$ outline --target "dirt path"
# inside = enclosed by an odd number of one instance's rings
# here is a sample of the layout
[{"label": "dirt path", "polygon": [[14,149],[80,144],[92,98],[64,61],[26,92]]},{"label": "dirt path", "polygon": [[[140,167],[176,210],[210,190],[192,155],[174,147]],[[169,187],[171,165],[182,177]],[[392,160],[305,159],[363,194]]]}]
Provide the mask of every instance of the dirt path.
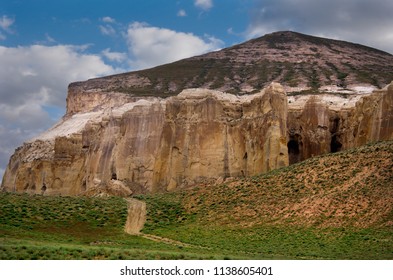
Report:
[{"label": "dirt path", "polygon": [[141,234],[140,236],[147,239],[157,242],[165,243],[166,244],[179,246],[191,248],[205,248],[203,247],[185,243],[175,240],[158,236],[149,234]]}]

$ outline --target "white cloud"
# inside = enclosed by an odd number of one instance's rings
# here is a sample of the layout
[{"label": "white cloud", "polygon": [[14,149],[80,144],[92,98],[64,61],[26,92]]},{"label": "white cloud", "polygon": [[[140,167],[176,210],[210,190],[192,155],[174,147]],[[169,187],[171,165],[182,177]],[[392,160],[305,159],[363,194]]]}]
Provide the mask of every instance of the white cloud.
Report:
[{"label": "white cloud", "polygon": [[27,97],[31,99],[32,96],[36,96],[43,93],[42,88],[47,88],[49,92],[49,102],[54,105],[63,105],[68,84],[72,81],[84,79],[113,72],[113,68],[105,64],[99,55],[83,54],[88,46],[79,46],[61,45],[53,46],[31,45],[33,46],[10,48],[0,46],[0,63],[3,67],[0,68],[1,83],[0,92],[1,103],[6,102],[11,105],[16,105]]},{"label": "white cloud", "polygon": [[183,9],[182,9],[178,11],[177,16],[182,17],[186,17],[187,15],[186,11]]},{"label": "white cloud", "polygon": [[[73,46],[63,45],[51,46],[34,45],[23,47],[8,47],[0,46],[0,94],[0,169],[4,169],[10,155],[15,147],[53,125],[53,110],[61,114],[64,112],[68,84],[71,82],[114,73],[114,69],[104,63],[101,57],[97,55],[85,54],[86,46]],[[50,115],[47,108],[51,110]]]},{"label": "white cloud", "polygon": [[111,52],[109,47],[103,51],[102,52],[103,56],[109,60],[114,62],[121,63],[127,60],[128,58],[127,54],[126,53],[116,52]]},{"label": "white cloud", "polygon": [[171,62],[196,55],[219,49],[223,46],[223,42],[217,38],[211,37],[207,37],[203,39],[191,33],[178,32],[168,29],[150,26],[145,23],[136,22],[129,25],[126,35],[125,34],[130,52],[133,57],[132,66],[137,69],[150,67]]},{"label": "white cloud", "polygon": [[202,9],[208,11],[206,10],[210,10],[213,6],[213,1],[211,0],[195,0],[194,3],[195,6]]},{"label": "white cloud", "polygon": [[393,31],[392,33],[393,19],[391,12],[393,9],[393,1],[389,0],[377,0],[373,1],[363,0],[348,0],[344,1],[338,0],[324,1],[294,0],[254,0],[255,4],[251,11],[251,18],[250,23],[245,33],[246,40],[252,38],[276,31],[285,30],[291,30],[305,33],[313,35],[339,39],[364,44],[393,53]]},{"label": "white cloud", "polygon": [[114,18],[112,18],[108,16],[99,19],[103,22],[107,24],[103,25],[99,25],[99,27],[101,34],[108,36],[113,36],[117,35],[117,31],[115,27],[119,25]]},{"label": "white cloud", "polygon": [[101,19],[101,20],[106,23],[114,23],[117,21],[115,19],[108,16],[104,17]]}]

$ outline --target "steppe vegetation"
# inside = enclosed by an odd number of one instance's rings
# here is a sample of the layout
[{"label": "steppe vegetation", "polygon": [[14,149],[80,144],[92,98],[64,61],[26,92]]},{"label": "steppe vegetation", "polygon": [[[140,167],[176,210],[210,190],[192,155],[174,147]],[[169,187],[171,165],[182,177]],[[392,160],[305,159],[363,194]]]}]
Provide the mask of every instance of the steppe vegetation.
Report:
[{"label": "steppe vegetation", "polygon": [[367,145],[359,148],[312,158],[303,162],[253,177],[228,179],[220,184],[203,184],[180,192],[135,196],[147,203],[147,220],[141,236],[132,236],[124,233],[124,227],[127,216],[127,205],[124,199],[116,197],[99,198],[34,196],[23,194],[0,193],[0,259],[393,259],[393,140]]}]

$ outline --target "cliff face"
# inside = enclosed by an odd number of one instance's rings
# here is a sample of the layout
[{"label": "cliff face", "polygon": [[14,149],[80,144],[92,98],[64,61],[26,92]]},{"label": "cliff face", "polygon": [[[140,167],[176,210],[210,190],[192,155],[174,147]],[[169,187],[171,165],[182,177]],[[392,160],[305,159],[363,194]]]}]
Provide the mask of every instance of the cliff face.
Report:
[{"label": "cliff face", "polygon": [[377,90],[370,94],[359,95],[359,94],[342,97],[335,95],[320,95],[302,96],[298,98],[290,98],[288,117],[287,123],[288,131],[288,150],[290,163],[295,163],[313,156],[331,152],[335,152],[346,149],[363,145],[369,142],[376,141],[393,139],[393,83],[381,90]]},{"label": "cliff face", "polygon": [[[106,102],[103,96],[96,97],[92,92],[86,95],[74,95],[80,98],[86,96],[89,106],[84,99],[74,100],[72,93],[68,98],[67,116],[57,125],[33,141],[25,144],[12,155],[1,186],[6,190],[11,191],[52,194],[95,194],[103,192],[126,196],[132,193],[152,192],[178,189],[204,180],[222,177],[254,175],[289,164],[286,139],[287,99],[281,85],[273,84],[261,92],[251,96],[237,97],[222,92],[198,89],[184,91],[177,96],[166,99],[150,98],[129,100],[127,96],[114,96],[117,101]],[[127,99],[128,103],[121,103]]]},{"label": "cliff face", "polygon": [[66,117],[50,130],[19,148],[11,158],[3,179],[2,188],[8,191],[54,194],[82,194],[93,195],[104,193],[125,196],[135,193],[169,191],[189,186],[199,182],[221,178],[254,175],[306,159],[313,156],[358,146],[374,141],[393,139],[393,84],[369,94],[343,96],[330,94],[316,95],[287,96],[279,84],[274,83],[258,94],[239,97],[221,92],[203,89],[187,89],[177,96],[164,99],[151,97],[141,98],[109,93],[105,96],[95,93],[69,95]]}]

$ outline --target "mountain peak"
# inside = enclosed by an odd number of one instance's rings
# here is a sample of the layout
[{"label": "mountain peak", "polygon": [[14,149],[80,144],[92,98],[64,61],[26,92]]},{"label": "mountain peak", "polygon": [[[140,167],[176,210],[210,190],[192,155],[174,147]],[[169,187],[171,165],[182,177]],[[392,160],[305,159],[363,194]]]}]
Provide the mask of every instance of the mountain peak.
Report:
[{"label": "mountain peak", "polygon": [[312,36],[290,31],[278,31],[228,48],[149,69],[96,79],[81,83],[72,84],[71,88],[81,88],[81,90],[112,91],[140,95],[166,96],[175,95],[187,88],[204,88],[220,90],[235,94],[244,94],[253,93],[262,89],[272,82],[279,82],[290,92],[310,92],[315,93],[322,92],[327,88],[334,88],[347,91],[360,86],[371,88],[382,88],[393,80],[393,55],[365,46],[348,42]]},{"label": "mountain peak", "polygon": [[248,41],[254,43],[260,41],[265,41],[271,44],[270,47],[273,47],[282,44],[286,44],[295,42],[300,43],[306,43],[315,45],[331,47],[335,45],[345,47],[352,48],[356,48],[363,49],[370,52],[374,52],[386,55],[390,55],[389,53],[370,47],[359,44],[349,42],[341,40],[334,39],[330,39],[325,37],[320,37],[314,36],[292,31],[278,31],[276,32],[270,33],[258,38]]}]

